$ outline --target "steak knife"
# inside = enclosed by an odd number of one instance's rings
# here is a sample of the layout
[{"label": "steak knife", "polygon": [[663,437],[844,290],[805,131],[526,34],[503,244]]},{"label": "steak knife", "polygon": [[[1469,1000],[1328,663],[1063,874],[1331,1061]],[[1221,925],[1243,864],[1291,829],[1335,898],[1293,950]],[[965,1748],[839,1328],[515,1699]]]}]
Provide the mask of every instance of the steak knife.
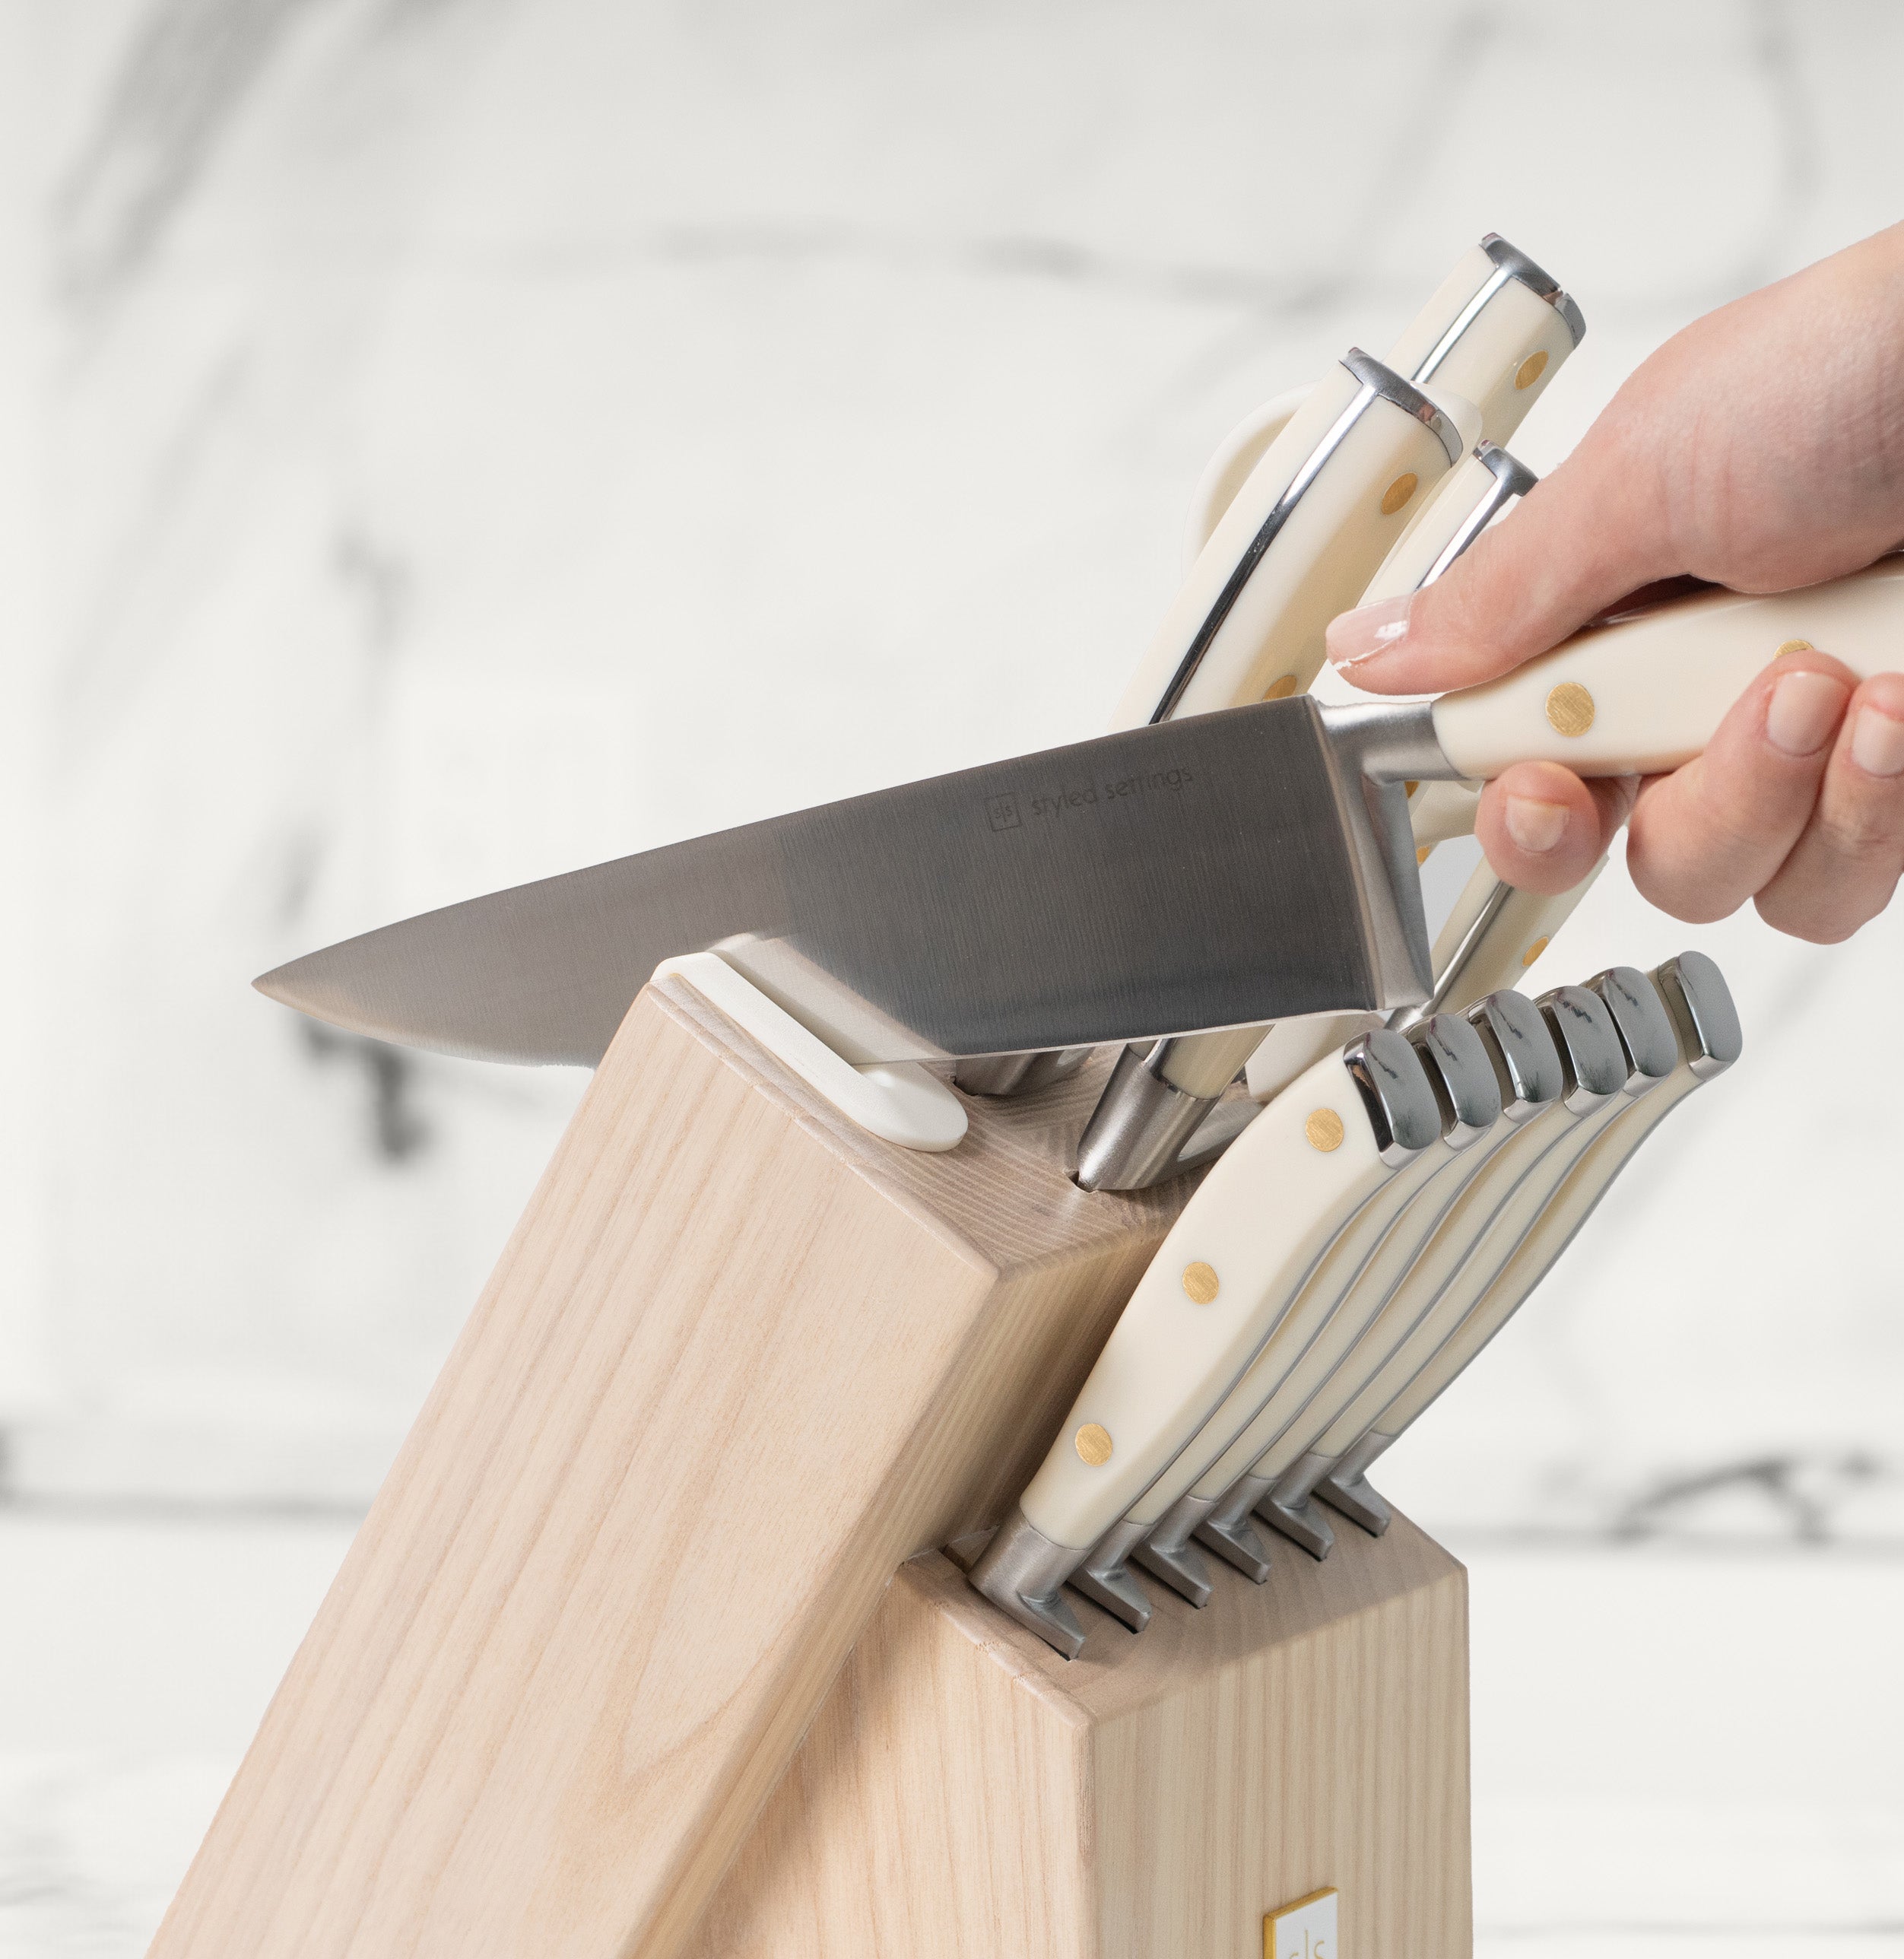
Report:
[{"label": "steak knife", "polygon": [[1392,1011],[1424,1001],[1433,986],[1404,783],[1487,778],[1521,759],[1558,759],[1585,776],[1661,772],[1697,754],[1738,693],[1784,646],[1823,645],[1858,675],[1904,669],[1904,562],[1893,558],[1833,583],[1768,598],[1714,591],[1677,599],[1582,633],[1499,680],[1435,700],[1329,708],[1303,696],[1170,721],[758,823],[451,906],[351,939],[264,975],[261,989],[303,1011],[369,1037],[479,1057],[593,1065],[662,959],[712,949],[855,1065],[1137,1040],[1327,1011]]},{"label": "steak knife", "polygon": [[[1449,1173],[1458,1158],[1490,1130],[1501,1114],[1501,1098],[1491,1064],[1476,1031],[1458,1016],[1443,1015],[1424,1021],[1409,1035],[1440,1109],[1441,1132],[1363,1208],[1325,1255],[1236,1384],[1204,1420],[1195,1437],[1111,1532],[1117,1557],[1130,1551],[1138,1563],[1200,1607],[1210,1595],[1210,1576],[1188,1538],[1209,1503],[1198,1510],[1188,1493],[1266,1403],[1292,1394],[1303,1397],[1329,1372],[1341,1340],[1348,1301],[1360,1292],[1372,1269],[1413,1257],[1407,1248],[1433,1227],[1436,1193],[1449,1185]],[[1275,1165],[1268,1165],[1264,1197],[1278,1202],[1283,1180]],[[1084,1566],[1083,1575],[1100,1580],[1102,1545]]]},{"label": "steak knife", "polygon": [[[1255,1514],[1320,1558],[1333,1542],[1332,1530],[1307,1500],[1315,1484],[1454,1334],[1503,1272],[1584,1151],[1627,1107],[1668,1079],[1677,1059],[1670,1021],[1646,977],[1630,968],[1611,968],[1585,988],[1561,987],[1539,1002],[1556,1036],[1566,1083],[1564,1105],[1524,1129],[1488,1167],[1498,1172],[1496,1183],[1449,1218],[1448,1245],[1426,1268],[1409,1303],[1411,1308],[1436,1284],[1411,1328],[1357,1389],[1332,1397],[1338,1411],[1303,1454],[1284,1451],[1277,1460],[1289,1465],[1272,1491],[1257,1500]],[[1571,1014],[1590,1007],[1604,1043],[1598,1053],[1574,1038]]]},{"label": "steak knife", "polygon": [[1497,1278],[1453,1335],[1315,1486],[1327,1503],[1376,1535],[1386,1529],[1390,1513],[1366,1481],[1366,1472],[1461,1374],[1538,1285],[1640,1146],[1687,1096],[1731,1066],[1743,1050],[1742,1033],[1734,1005],[1718,967],[1706,954],[1689,950],[1655,970],[1651,978],[1670,1018],[1677,1060],[1670,1075],[1638,1104],[1623,1110],[1591,1145],[1547,1205]]},{"label": "steak knife", "polygon": [[[1061,1651],[1074,1656],[1084,1636],[1058,1589],[1195,1434],[1205,1413],[1240,1376],[1315,1267],[1362,1208],[1442,1132],[1439,1109],[1411,1044],[1384,1029],[1321,1061],[1249,1126],[1215,1165],[1173,1225],[1132,1294],[1039,1469],[969,1574],[976,1588]],[[1265,1165],[1277,1173],[1272,1203],[1264,1203]]]},{"label": "steak knife", "polygon": [[[1272,1399],[1182,1500],[1182,1514],[1165,1520],[1175,1535],[1185,1525],[1202,1541],[1259,1583],[1269,1575],[1268,1554],[1249,1519],[1255,1506],[1411,1328],[1455,1265],[1468,1234],[1453,1224],[1435,1237],[1457,1205],[1466,1201],[1473,1217],[1477,1178],[1524,1124],[1559,1101],[1568,1086],[1554,1040],[1539,1008],[1520,993],[1503,990],[1474,1005],[1467,1014],[1496,1074],[1499,1113],[1489,1131],[1442,1173],[1417,1231],[1397,1230],[1392,1246],[1361,1275],[1340,1314],[1339,1340],[1331,1342],[1326,1372]],[[1492,1186],[1498,1196],[1511,1186],[1511,1176],[1496,1172]]]}]

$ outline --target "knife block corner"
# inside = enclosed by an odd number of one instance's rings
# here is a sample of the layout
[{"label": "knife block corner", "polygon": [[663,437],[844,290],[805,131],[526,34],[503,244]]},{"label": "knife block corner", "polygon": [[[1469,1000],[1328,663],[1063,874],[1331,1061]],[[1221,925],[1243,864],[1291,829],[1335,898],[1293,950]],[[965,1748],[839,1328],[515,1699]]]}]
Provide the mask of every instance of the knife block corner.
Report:
[{"label": "knife block corner", "polygon": [[651,984],[631,1006],[284,1678],[151,1950],[153,1959],[668,1958],[684,1949],[903,1564],[1000,1519],[1027,1479],[1194,1179],[1131,1199],[1086,1194],[1069,1180],[1069,1154],[1108,1065],[1014,1104],[971,1103],[966,1138],[944,1154],[912,1154],[855,1128],[681,980]]}]

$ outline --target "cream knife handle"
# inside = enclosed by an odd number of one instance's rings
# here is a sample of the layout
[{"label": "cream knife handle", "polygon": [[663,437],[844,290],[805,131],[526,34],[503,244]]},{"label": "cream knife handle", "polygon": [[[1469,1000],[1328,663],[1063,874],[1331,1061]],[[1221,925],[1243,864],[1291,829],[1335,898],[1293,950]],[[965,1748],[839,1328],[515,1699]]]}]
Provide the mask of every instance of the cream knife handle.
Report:
[{"label": "cream knife handle", "polygon": [[[1404,1163],[1439,1135],[1439,1110],[1412,1049],[1401,1037],[1379,1031],[1318,1063],[1249,1126],[1210,1171],[1139,1282],[1020,1506],[1027,1521],[1052,1544],[1084,1551],[1122,1516],[1194,1435],[1205,1414],[1240,1376],[1312,1267],[1360,1208]],[[1383,1071],[1386,1078],[1371,1089],[1357,1079],[1357,1069]]]},{"label": "cream knife handle", "polygon": [[1578,307],[1553,278],[1506,240],[1491,233],[1465,256],[1389,352],[1388,363],[1420,385],[1434,384],[1472,400],[1481,411],[1483,437],[1497,443],[1508,441],[1544,387],[1585,335],[1585,322]]},{"label": "cream knife handle", "polygon": [[1436,1011],[1460,1011],[1496,990],[1518,986],[1605,868],[1607,857],[1603,853],[1583,880],[1563,893],[1551,897],[1519,890],[1499,880],[1485,860],[1476,867],[1436,938],[1432,958],[1436,981],[1429,1001],[1395,1015],[1392,1024],[1402,1027]]},{"label": "cream knife handle", "polygon": [[1235,1385],[1201,1422],[1195,1436],[1125,1513],[1131,1522],[1152,1525],[1192,1485],[1290,1377],[1305,1372],[1315,1348],[1325,1344],[1338,1309],[1364,1264],[1392,1234],[1398,1218],[1453,1153],[1439,1139],[1392,1176],[1357,1212],[1309,1274],[1302,1287]]},{"label": "cream knife handle", "polygon": [[1557,1185],[1541,1188],[1539,1214],[1508,1261],[1429,1361],[1368,1426],[1392,1440],[1417,1420],[1490,1341],[1560,1256],[1620,1172],[1665,1116],[1701,1084],[1690,1068],[1681,1068],[1636,1103],[1618,1111],[1589,1141]]},{"label": "cream knife handle", "polygon": [[1627,1163],[1668,1115],[1700,1085],[1731,1066],[1743,1048],[1736,1011],[1719,970],[1706,955],[1689,951],[1659,968],[1655,979],[1673,1021],[1680,1059],[1667,1078],[1613,1116],[1587,1145],[1498,1275],[1450,1337],[1368,1426],[1391,1440],[1420,1416],[1493,1338],[1557,1262]]},{"label": "cream knife handle", "polygon": [[1757,598],[1715,590],[1586,630],[1497,681],[1439,698],[1432,708],[1435,734],[1453,770],[1465,778],[1492,778],[1517,761],[1551,759],[1588,776],[1665,772],[1701,752],[1725,714],[1756,675],[1780,653],[1814,648],[1829,653],[1861,677],[1904,669],[1904,558],[1893,557],[1845,578],[1794,592]]}]

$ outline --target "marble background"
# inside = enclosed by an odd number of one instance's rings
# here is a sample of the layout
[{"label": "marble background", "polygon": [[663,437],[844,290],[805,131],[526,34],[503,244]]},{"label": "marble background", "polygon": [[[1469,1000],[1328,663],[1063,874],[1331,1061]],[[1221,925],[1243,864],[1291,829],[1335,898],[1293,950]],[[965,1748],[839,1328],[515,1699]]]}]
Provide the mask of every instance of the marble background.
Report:
[{"label": "marble background", "polygon": [[[1550,468],[1645,352],[1691,317],[1900,215],[1894,97],[1904,14],[1878,0],[1242,4],[647,5],[579,0],[0,0],[0,893],[8,917],[0,1056],[0,1427],[8,1501],[27,1520],[106,1519],[56,1548],[9,1537],[30,1640],[90,1605],[119,1519],[163,1509],[354,1516],[367,1499],[572,1107],[582,1079],[398,1055],[318,1033],[247,991],[249,976],[310,947],[432,903],[784,808],[1094,732],[1174,586],[1187,496],[1207,453],[1242,413],[1359,342],[1382,348],[1473,239],[1498,229],[1560,276],[1585,308],[1589,336],[1515,444]],[[1721,960],[1742,1005],[1747,1059],[1662,1132],[1518,1325],[1385,1468],[1383,1485],[1438,1533],[1509,1563],[1530,1601],[1554,1597],[1537,1560],[1581,1545],[1583,1599],[1607,1541],[1647,1537],[1720,1624],[1753,1616],[1764,1589],[1828,1586],[1848,1637],[1894,1606],[1904,1551],[1904,1322],[1896,1245],[1904,917],[1826,951],[1775,938],[1750,915],[1695,932],[1649,912],[1614,868],[1532,977],[1544,985],[1698,944]],[[1810,1818],[1846,1904],[1828,1949],[1904,1950],[1904,1792],[1817,1767]],[[20,1726],[0,1707],[0,1810],[52,1830],[62,1707],[160,1662],[111,1647],[64,1675],[31,1645]],[[46,1858],[0,1821],[0,1949],[129,1951],[70,1903],[5,1916]],[[71,1770],[85,1815],[179,1813],[138,1776],[243,1745],[231,1710],[124,1768]],[[167,1590],[187,1628],[233,1606],[231,1566],[184,1564]],[[1530,1903],[1483,1922],[1553,1954],[1601,1921]],[[1753,1621],[1766,1672],[1802,1663],[1777,1617]],[[289,1627],[332,1557],[322,1532],[287,1595]],[[1895,1686],[1873,1684],[1872,1747],[1899,1721]],[[1715,1731],[1761,1715],[1743,1676]],[[262,1678],[282,1662],[277,1629],[250,1649]],[[1547,1703],[1533,1676],[1502,1734]]]}]

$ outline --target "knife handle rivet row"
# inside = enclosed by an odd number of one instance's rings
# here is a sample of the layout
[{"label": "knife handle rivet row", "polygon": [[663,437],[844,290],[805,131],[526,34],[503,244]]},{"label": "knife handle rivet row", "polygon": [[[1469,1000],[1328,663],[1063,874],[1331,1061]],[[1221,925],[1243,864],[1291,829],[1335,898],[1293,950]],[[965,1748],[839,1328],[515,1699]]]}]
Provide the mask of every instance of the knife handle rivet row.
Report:
[{"label": "knife handle rivet row", "polygon": [[1203,1261],[1194,1261],[1184,1268],[1181,1281],[1183,1291],[1195,1304],[1206,1305],[1213,1303],[1218,1295],[1220,1284],[1217,1275],[1211,1265]]},{"label": "knife handle rivet row", "polygon": [[1087,1423],[1079,1428],[1073,1441],[1077,1456],[1089,1467],[1099,1467],[1110,1460],[1114,1446],[1112,1437],[1105,1428],[1096,1423]]},{"label": "knife handle rivet row", "polygon": [[1344,1138],[1345,1131],[1342,1119],[1334,1110],[1325,1107],[1313,1110],[1305,1121],[1304,1135],[1312,1147],[1325,1154],[1339,1148]]}]

